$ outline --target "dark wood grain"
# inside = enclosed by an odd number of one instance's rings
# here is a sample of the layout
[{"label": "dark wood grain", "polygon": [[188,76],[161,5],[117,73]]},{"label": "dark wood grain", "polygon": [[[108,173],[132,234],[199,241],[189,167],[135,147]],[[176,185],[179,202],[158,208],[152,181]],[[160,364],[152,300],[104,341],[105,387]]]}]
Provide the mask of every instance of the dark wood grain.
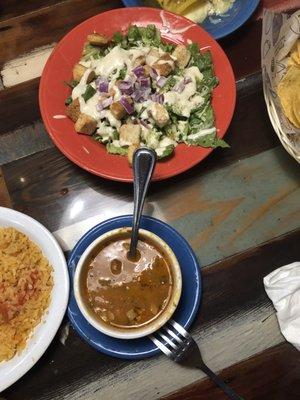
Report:
[{"label": "dark wood grain", "polygon": [[22,126],[15,130],[4,134],[0,134],[0,165],[7,163],[49,148],[52,148],[54,145],[43,124],[40,120],[39,120],[29,125]]},{"label": "dark wood grain", "polygon": [[11,207],[11,202],[9,194],[7,188],[6,183],[3,176],[1,166],[0,168],[0,206],[7,207]]},{"label": "dark wood grain", "polygon": [[0,54],[0,64],[17,57],[37,47],[55,42],[62,38],[63,35],[79,23],[92,16],[112,8],[117,8],[122,6],[121,0],[115,0],[107,1],[101,0],[66,0],[66,1],[43,8],[28,14],[23,15],[0,22],[1,41]]},{"label": "dark wood grain", "polygon": [[0,91],[0,104],[5,104],[5,107],[0,107],[0,135],[7,132],[15,129],[20,126],[29,124],[40,118],[40,113],[38,103],[38,93],[39,79],[36,79],[27,81],[7,89]]},{"label": "dark wood grain", "polygon": [[263,284],[263,277],[275,269],[287,264],[293,262],[299,258],[299,250],[300,230],[298,230],[277,238],[241,253],[235,255],[203,269],[203,296],[201,312],[198,317],[197,322],[204,329],[207,324],[215,323],[226,316],[242,313],[246,313],[247,311],[266,303],[270,302],[265,292]]},{"label": "dark wood grain", "polygon": [[[204,291],[200,313],[193,326],[192,333],[198,328],[204,332],[209,325],[216,324],[218,320],[240,313],[245,313],[251,309],[259,307],[261,303],[269,301],[264,291],[261,278],[276,267],[293,261],[299,254],[298,247],[300,236],[300,230],[286,235],[210,266],[203,269],[202,275]],[[58,399],[73,390],[84,381],[100,378],[109,375],[113,377],[116,372],[122,370],[130,361],[117,360],[98,353],[84,342],[71,330],[66,346],[62,346],[56,338],[47,351],[45,356],[17,383],[3,393],[5,400],[39,400]],[[243,382],[247,381],[247,369],[242,375]],[[141,361],[136,363],[142,368],[145,363]],[[162,374],[168,373],[162,370]],[[55,380],[55,386],[51,383]],[[154,392],[152,398],[155,398]]]},{"label": "dark wood grain", "polygon": [[[227,383],[235,389],[237,393],[247,400],[298,400],[300,397],[300,380],[299,376],[300,360],[300,353],[290,344],[284,343],[263,352],[249,359],[228,368],[222,371],[221,376]],[[210,380],[207,379],[186,387],[177,392],[161,398],[161,400],[226,400],[229,398],[221,392]]]},{"label": "dark wood grain", "polygon": [[220,40],[221,45],[228,57],[230,62],[231,62],[236,79],[238,79],[254,73],[261,70],[260,44],[261,38],[261,30],[262,24],[261,20],[256,20],[252,18],[241,28],[232,34],[225,38]]},{"label": "dark wood grain", "polygon": [[41,8],[47,7],[47,6],[62,2],[64,0],[28,0],[24,1],[16,0],[3,0],[0,5],[0,21],[2,21],[31,12],[35,11]]}]

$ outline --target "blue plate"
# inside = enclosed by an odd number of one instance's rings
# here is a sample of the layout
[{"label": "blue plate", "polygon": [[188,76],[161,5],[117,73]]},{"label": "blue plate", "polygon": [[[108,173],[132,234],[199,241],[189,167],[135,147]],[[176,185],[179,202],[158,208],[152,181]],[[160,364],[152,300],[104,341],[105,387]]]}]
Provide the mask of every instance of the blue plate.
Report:
[{"label": "blue plate", "polygon": [[[68,262],[71,282],[71,290],[68,311],[69,318],[74,328],[82,338],[99,351],[115,357],[127,359],[139,359],[152,356],[160,352],[160,351],[147,337],[138,339],[126,340],[112,338],[98,331],[88,323],[81,313],[76,303],[73,291],[73,278],[77,263],[80,257],[87,247],[97,238],[101,235],[111,230],[122,227],[132,226],[132,216],[128,215],[110,219],[97,225],[86,233],[79,241],[71,252]],[[143,216],[141,222],[141,228],[151,231],[161,237],[173,250],[180,264],[182,275],[182,295],[178,306],[174,314],[173,318],[179,323],[187,329],[191,324],[197,313],[200,304],[201,292],[201,278],[199,265],[193,251],[185,239],[176,231],[168,225],[154,218]]]},{"label": "blue plate", "polygon": [[[200,25],[216,39],[219,39],[226,36],[230,34],[236,30],[244,24],[251,16],[257,7],[260,0],[236,0],[231,8],[225,15],[221,16],[213,16],[209,17]],[[124,5],[128,7],[135,7],[144,5],[144,0],[123,0]]]}]

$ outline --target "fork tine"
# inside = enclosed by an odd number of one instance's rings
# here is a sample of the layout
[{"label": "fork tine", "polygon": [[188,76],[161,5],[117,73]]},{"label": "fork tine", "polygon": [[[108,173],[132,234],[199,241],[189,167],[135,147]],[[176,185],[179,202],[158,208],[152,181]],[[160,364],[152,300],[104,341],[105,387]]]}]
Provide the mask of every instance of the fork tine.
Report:
[{"label": "fork tine", "polygon": [[169,357],[173,356],[172,355],[172,352],[162,343],[155,337],[152,335],[149,336],[149,337],[153,342],[163,353]]},{"label": "fork tine", "polygon": [[156,332],[172,347],[175,349],[177,349],[178,346],[174,343],[165,335],[160,331]]},{"label": "fork tine", "polygon": [[169,322],[183,337],[188,338],[189,336],[188,332],[180,325],[175,321],[173,320],[169,320]]},{"label": "fork tine", "polygon": [[182,339],[181,339],[170,329],[165,326],[164,329],[165,330],[166,330],[168,334],[174,338],[177,342],[181,344],[183,342]]}]

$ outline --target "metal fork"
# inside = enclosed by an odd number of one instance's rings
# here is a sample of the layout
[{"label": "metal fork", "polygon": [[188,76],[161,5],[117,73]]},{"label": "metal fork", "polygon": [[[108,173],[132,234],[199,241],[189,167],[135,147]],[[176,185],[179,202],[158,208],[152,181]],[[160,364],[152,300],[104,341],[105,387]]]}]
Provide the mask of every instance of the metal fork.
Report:
[{"label": "metal fork", "polygon": [[173,320],[169,320],[168,324],[154,334],[160,337],[159,339],[153,335],[149,336],[149,337],[153,342],[163,353],[174,361],[188,367],[198,368],[201,370],[219,387],[233,400],[243,400],[243,398],[239,396],[220,378],[204,363],[198,346],[197,344],[190,334],[179,324]]}]

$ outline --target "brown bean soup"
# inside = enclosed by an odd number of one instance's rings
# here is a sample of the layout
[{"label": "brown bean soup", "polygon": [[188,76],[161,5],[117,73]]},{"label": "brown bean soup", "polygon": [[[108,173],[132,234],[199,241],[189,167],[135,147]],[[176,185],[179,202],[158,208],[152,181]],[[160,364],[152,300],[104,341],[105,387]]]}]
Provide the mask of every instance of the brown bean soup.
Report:
[{"label": "brown bean soup", "polygon": [[128,259],[128,254],[130,239],[130,233],[124,232],[109,239],[95,248],[84,266],[81,282],[81,290],[85,301],[92,314],[107,324],[119,328],[137,328],[150,322],[157,318],[167,306],[170,300],[173,284],[169,258],[158,246],[147,237],[140,235],[137,248],[138,257],[134,260]]}]

